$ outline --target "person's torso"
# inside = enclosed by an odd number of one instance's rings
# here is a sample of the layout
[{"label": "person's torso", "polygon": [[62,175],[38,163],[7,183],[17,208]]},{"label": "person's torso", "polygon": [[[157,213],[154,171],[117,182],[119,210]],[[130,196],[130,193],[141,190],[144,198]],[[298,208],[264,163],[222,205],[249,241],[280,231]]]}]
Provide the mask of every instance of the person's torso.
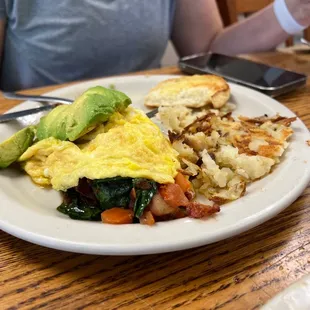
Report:
[{"label": "person's torso", "polygon": [[172,0],[64,0],[60,1],[40,0],[2,0],[5,4],[7,19],[7,29],[2,70],[1,89],[9,90],[34,87],[50,84],[109,75],[151,68],[158,66],[170,35],[174,4]]}]

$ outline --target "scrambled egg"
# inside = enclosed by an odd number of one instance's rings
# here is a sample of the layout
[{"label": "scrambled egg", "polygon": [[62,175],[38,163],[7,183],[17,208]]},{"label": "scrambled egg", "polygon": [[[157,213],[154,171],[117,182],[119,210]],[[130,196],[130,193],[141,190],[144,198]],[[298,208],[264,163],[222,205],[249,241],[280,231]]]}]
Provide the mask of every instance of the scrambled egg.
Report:
[{"label": "scrambled egg", "polygon": [[24,169],[38,185],[45,186],[52,185],[53,189],[65,191],[70,188],[78,185],[79,179],[85,177],[89,179],[104,179],[118,176],[135,178],[139,177],[151,179],[161,184],[174,182],[174,178],[180,166],[177,158],[178,154],[171,146],[169,142],[163,135],[158,127],[141,112],[132,108],[127,108],[123,113],[116,112],[112,115],[107,123],[98,126],[94,130],[73,143],[68,141],[61,141],[52,137],[39,141],[27,150],[19,159]]}]

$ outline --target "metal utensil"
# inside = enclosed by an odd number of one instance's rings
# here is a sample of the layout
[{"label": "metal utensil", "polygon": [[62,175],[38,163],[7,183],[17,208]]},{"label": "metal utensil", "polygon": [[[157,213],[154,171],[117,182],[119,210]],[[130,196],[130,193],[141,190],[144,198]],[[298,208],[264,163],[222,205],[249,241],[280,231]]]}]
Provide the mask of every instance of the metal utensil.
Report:
[{"label": "metal utensil", "polygon": [[[69,104],[73,102],[73,100],[61,98],[54,97],[40,96],[34,96],[22,95],[14,93],[7,92],[3,92],[3,96],[8,99],[28,100],[42,102],[53,102],[58,103]],[[41,107],[30,109],[20,111],[16,112],[8,113],[1,115],[0,116],[0,123],[2,123],[17,119],[17,118],[29,115],[38,113],[44,111],[50,110],[57,106],[57,104],[49,104]],[[158,109],[157,108],[153,110],[145,114],[150,118],[154,117],[158,112]]]},{"label": "metal utensil", "polygon": [[52,104],[54,105],[46,105],[41,107],[30,109],[20,111],[16,112],[8,113],[1,115],[0,116],[0,123],[2,123],[14,120],[21,117],[38,113],[42,111],[45,111],[50,110],[57,106],[57,104]]},{"label": "metal utensil", "polygon": [[65,104],[69,104],[73,102],[73,100],[69,99],[55,97],[41,96],[24,95],[15,93],[13,92],[2,92],[3,96],[8,99],[27,100],[39,102],[51,102]]}]

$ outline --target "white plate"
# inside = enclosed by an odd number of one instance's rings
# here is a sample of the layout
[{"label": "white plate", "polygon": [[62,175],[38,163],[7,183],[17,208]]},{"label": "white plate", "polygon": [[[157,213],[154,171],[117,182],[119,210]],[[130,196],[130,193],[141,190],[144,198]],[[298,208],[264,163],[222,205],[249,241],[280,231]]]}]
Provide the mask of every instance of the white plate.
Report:
[{"label": "white plate", "polygon": [[310,310],[310,275],[309,275],[304,276],[299,280],[291,285],[287,288],[278,294],[259,310]]},{"label": "white plate", "polygon": [[[152,227],[141,225],[126,225],[116,226],[104,224],[98,222],[76,221],[58,212],[56,208],[61,202],[60,194],[53,190],[45,190],[36,186],[31,182],[29,177],[16,170],[8,169],[0,171],[0,228],[9,233],[20,238],[34,243],[53,248],[82,253],[121,255],[159,253],[190,248],[218,241],[240,233],[264,222],[277,214],[292,203],[303,191],[309,182],[310,176],[310,148],[305,142],[310,138],[308,130],[301,121],[293,122],[294,135],[282,161],[273,173],[249,186],[246,194],[243,198],[223,206],[221,212],[214,217],[204,220],[198,220],[186,218],[167,222],[159,223]],[[172,76],[133,76],[129,77],[118,77],[87,82],[57,90],[46,95],[56,96],[74,99],[89,87],[97,85],[108,86],[112,84],[132,98],[133,106],[146,110],[143,106],[143,98],[150,88]],[[295,115],[286,108],[276,101],[262,94],[238,85],[231,85],[232,99],[237,105],[237,113],[249,116],[272,115],[277,113],[290,117]],[[18,121],[0,125],[0,140],[6,138],[25,125],[37,122],[41,115],[23,117]],[[38,106],[38,104],[28,102],[20,105],[12,110],[18,110]]]}]

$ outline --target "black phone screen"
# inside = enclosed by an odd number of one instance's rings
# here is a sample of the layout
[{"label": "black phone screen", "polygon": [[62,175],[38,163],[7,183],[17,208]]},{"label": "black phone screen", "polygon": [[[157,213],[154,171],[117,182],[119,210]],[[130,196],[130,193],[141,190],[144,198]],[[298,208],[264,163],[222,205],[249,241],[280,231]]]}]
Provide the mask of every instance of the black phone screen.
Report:
[{"label": "black phone screen", "polygon": [[184,63],[202,70],[223,76],[227,78],[231,78],[264,87],[278,87],[295,82],[298,80],[305,79],[305,76],[297,73],[273,67],[234,57],[217,54],[206,54],[198,57],[185,59]]}]

